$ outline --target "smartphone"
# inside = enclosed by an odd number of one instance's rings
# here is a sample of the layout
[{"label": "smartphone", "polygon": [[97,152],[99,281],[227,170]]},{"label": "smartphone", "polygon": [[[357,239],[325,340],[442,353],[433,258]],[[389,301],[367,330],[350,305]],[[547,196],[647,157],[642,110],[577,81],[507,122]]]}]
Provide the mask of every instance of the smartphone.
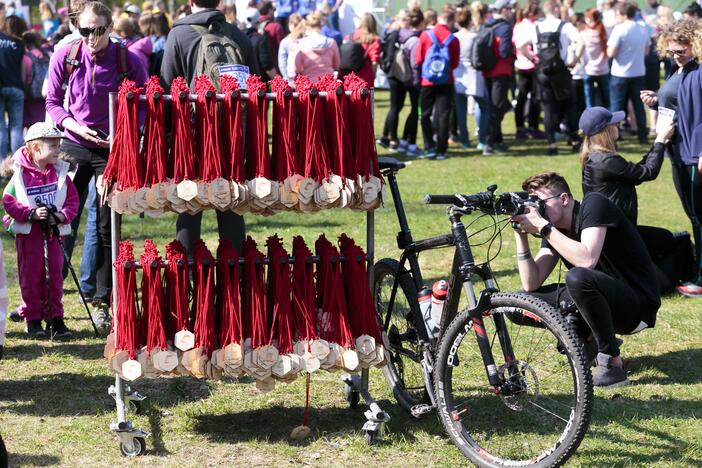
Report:
[{"label": "smartphone", "polygon": [[99,129],[95,129],[95,131],[97,134],[98,138],[103,139],[101,140],[109,141],[109,135],[105,132]]}]

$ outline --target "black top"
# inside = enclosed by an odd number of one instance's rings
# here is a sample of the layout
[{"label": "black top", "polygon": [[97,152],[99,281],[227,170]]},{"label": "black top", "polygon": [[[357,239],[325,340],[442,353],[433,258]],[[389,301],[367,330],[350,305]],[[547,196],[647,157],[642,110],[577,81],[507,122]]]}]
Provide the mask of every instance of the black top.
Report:
[{"label": "black top", "polygon": [[[194,70],[198,48],[202,36],[191,25],[207,26],[211,23],[216,22],[226,23],[226,19],[220,11],[212,9],[209,9],[190,15],[176,21],[167,39],[161,69],[161,77],[165,85],[169,87],[173,79],[182,75],[189,84],[193,81]],[[260,74],[257,60],[254,54],[249,38],[236,27],[230,26],[231,37],[242,49],[245,63],[249,68],[251,74]]]},{"label": "black top", "polygon": [[[585,228],[605,226],[607,230],[599,261],[595,269],[624,282],[640,295],[643,321],[652,328],[655,324],[657,310],[660,306],[660,295],[653,264],[646,247],[637,229],[626,217],[619,208],[603,195],[599,193],[590,193],[585,195],[581,203],[576,202],[573,214],[573,224],[569,232],[564,234],[580,243],[581,233]],[[544,241],[541,246],[557,252]],[[563,258],[564,263],[569,269],[573,266]]]},{"label": "black top", "polygon": [[603,194],[622,210],[632,223],[637,224],[638,203],[637,201],[636,186],[645,181],[653,180],[659,175],[666,147],[661,143],[655,143],[640,162],[634,163],[628,161],[618,154],[608,154],[594,153],[590,154],[582,172],[582,183],[583,193],[598,192]]},{"label": "black top", "polygon": [[0,74],[0,87],[13,87],[23,89],[23,84],[21,78],[21,64],[25,51],[24,45],[20,42],[11,37],[0,32],[0,70],[3,70]]},{"label": "black top", "polygon": [[[682,81],[683,74],[691,70],[694,70],[698,65],[696,60],[692,60],[683,67],[683,73],[678,73],[678,68],[674,67],[672,72],[657,92],[658,98],[658,102],[657,107],[664,107],[676,111],[674,120],[677,124],[678,116],[677,112],[678,104],[678,90]],[[679,133],[675,132],[667,149],[669,156],[673,162],[681,162],[678,150]]]}]

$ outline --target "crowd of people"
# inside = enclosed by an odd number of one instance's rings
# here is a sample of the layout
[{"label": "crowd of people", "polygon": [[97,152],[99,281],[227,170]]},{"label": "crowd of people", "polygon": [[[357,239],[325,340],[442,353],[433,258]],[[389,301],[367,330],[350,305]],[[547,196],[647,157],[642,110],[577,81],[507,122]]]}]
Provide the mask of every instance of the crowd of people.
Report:
[{"label": "crowd of people", "polygon": [[[638,229],[617,226],[617,239],[637,233],[654,263],[655,277],[669,280],[672,270],[659,259],[668,257],[672,233],[637,225],[636,185],[657,176],[666,153],[672,161],[674,184],[693,227],[696,265],[690,267],[677,291],[692,297],[702,296],[702,158],[702,106],[699,101],[702,82],[696,59],[702,57],[701,8],[695,3],[680,16],[652,1],[641,11],[634,3],[606,1],[582,13],[575,13],[572,0],[528,1],[520,8],[514,0],[447,4],[438,11],[422,8],[413,0],[384,26],[371,13],[360,14],[355,31],[345,36],[338,31],[338,11],[342,0],[315,3],[261,0],[241,12],[217,0],[195,0],[171,13],[160,0],[109,8],[102,2],[70,0],[68,8],[54,11],[53,2],[40,1],[41,26],[31,29],[13,6],[0,6],[0,156],[12,155],[15,172],[3,198],[16,238],[23,303],[12,318],[25,321],[28,335],[69,338],[58,285],[41,291],[32,286],[43,263],[36,258],[46,222],[66,234],[63,244],[70,257],[84,210],[87,217],[79,286],[93,305],[95,322],[105,330],[110,327],[111,264],[109,207],[99,204],[94,182],[104,172],[109,150],[108,96],[126,77],[143,87],[150,74],[160,77],[166,90],[178,75],[192,85],[197,74],[211,72],[201,58],[200,45],[214,37],[228,51],[225,58],[268,81],[279,75],[291,81],[301,74],[315,81],[324,74],[357,74],[373,87],[379,68],[387,79],[391,104],[377,144],[410,157],[444,159],[451,143],[472,148],[467,116],[474,114],[477,148],[485,155],[509,153],[502,130],[504,117],[513,110],[516,128],[514,138],[544,140],[544,154],[557,155],[559,138],[565,140],[570,150],[581,153],[584,193],[599,192],[624,213],[612,222],[620,226],[627,222]],[[580,239],[580,233],[569,232],[573,204],[568,183],[550,174],[527,186],[553,203],[551,226],[542,234],[561,257],[574,266],[595,269],[598,263],[562,248],[555,230]],[[571,295],[592,327],[605,370],[620,363],[612,329],[629,333],[636,318],[652,327],[659,296],[644,293],[645,317],[633,317],[602,330],[603,316],[587,315],[603,303],[576,292]],[[630,163],[617,154],[616,141],[628,130],[643,144],[654,134],[655,142],[640,163]],[[537,290],[556,257],[551,250],[536,255],[537,268],[531,263],[522,271],[525,290]],[[245,234],[245,219],[234,212],[217,212],[219,235],[239,245]],[[199,235],[202,215],[179,214],[175,234],[189,252]],[[545,229],[544,219],[523,219],[517,247],[520,262],[533,262],[520,235]],[[51,278],[65,277],[68,270],[53,271],[63,263],[59,244],[49,245]],[[56,210],[51,213],[26,194],[38,189]],[[409,95],[409,111],[400,132],[400,114]],[[66,153],[75,165],[71,171],[56,157]],[[632,298],[651,284],[634,281]],[[611,218],[592,215],[594,229]],[[604,251],[617,248],[613,233],[605,244]],[[43,310],[50,289],[51,315]],[[578,283],[595,280],[580,272]],[[622,285],[606,282],[611,293]],[[660,87],[661,68],[666,79]],[[423,142],[416,140],[421,127]],[[587,205],[605,206],[598,200]]]}]

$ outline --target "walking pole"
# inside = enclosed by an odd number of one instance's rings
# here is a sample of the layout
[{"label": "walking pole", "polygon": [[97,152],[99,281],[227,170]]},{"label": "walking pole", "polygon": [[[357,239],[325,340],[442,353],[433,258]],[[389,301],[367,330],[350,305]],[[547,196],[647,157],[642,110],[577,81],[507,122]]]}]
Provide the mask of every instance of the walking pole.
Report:
[{"label": "walking pole", "polygon": [[[53,344],[54,331],[54,327],[51,300],[51,279],[49,259],[49,255],[48,238],[50,234],[49,227],[49,222],[47,218],[46,220],[42,220],[41,225],[43,240],[44,259],[45,277],[47,296],[47,306],[48,320],[47,320],[49,327],[50,340]],[[38,197],[34,202],[38,205],[36,206],[45,207]]]},{"label": "walking pole", "polygon": [[[78,292],[94,331],[95,339],[100,336],[86,301],[76,273],[71,264],[69,256],[64,246],[58,230],[58,225],[54,224],[52,227],[52,233],[56,236],[64,258],[76,286]],[[50,211],[50,215],[58,222],[55,212],[55,207],[51,206],[49,209]]]}]

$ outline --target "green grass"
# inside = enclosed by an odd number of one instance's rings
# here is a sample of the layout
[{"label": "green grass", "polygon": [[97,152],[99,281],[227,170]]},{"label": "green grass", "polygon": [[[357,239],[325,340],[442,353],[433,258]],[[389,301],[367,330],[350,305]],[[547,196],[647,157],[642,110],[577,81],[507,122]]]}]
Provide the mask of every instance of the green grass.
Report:
[{"label": "green grass", "polygon": [[[288,386],[280,385],[270,394],[257,394],[251,383],[203,382],[188,378],[139,382],[134,386],[148,397],[144,415],[135,416],[135,425],[151,433],[146,458],[123,460],[108,426],[115,418],[114,403],[106,392],[113,379],[102,358],[102,341],[92,338],[90,326],[71,282],[66,282],[65,302],[69,324],[78,334],[70,344],[25,340],[20,324],[8,323],[5,360],[0,361],[0,429],[10,452],[11,466],[219,466],[245,462],[250,465],[325,465],[454,466],[466,462],[447,440],[434,414],[417,421],[403,413],[387,390],[380,370],[371,372],[371,391],[392,417],[383,445],[367,448],[360,429],[364,421],[362,411],[347,409],[339,374],[317,373],[312,377],[310,421],[313,436],[300,443],[287,438],[292,428],[302,423],[305,394],[303,378]],[[629,363],[631,386],[613,391],[596,390],[591,429],[570,464],[574,466],[696,466],[702,465],[701,423],[698,418],[702,408],[702,350],[700,304],[674,295],[663,300],[656,328],[625,339],[623,352]],[[543,144],[518,144],[514,143],[514,155],[483,157],[473,150],[466,152],[453,151],[446,161],[414,161],[398,175],[403,198],[415,239],[446,233],[449,227],[443,207],[425,207],[421,201],[425,193],[476,192],[495,182],[503,190],[516,190],[525,177],[541,170],[555,170],[564,174],[580,197],[578,158],[562,149],[561,157],[543,157]],[[365,235],[364,214],[340,210],[309,215],[281,214],[271,217],[247,216],[248,232],[260,241],[277,232],[289,243],[293,235],[302,234],[310,241],[323,232],[332,239],[344,231],[361,242]],[[690,229],[676,196],[667,161],[658,180],[640,186],[640,223],[667,227],[673,231]],[[124,235],[134,240],[139,252],[144,239],[153,237],[160,247],[175,236],[175,216],[169,215],[157,220],[129,218],[124,222]],[[376,215],[376,258],[399,256],[394,239],[398,228],[391,199]],[[519,288],[513,241],[507,236],[501,254],[494,262],[503,291]],[[428,280],[447,278],[452,254],[443,249],[423,255],[420,262]],[[12,308],[19,304],[14,242],[2,233]],[[205,213],[202,233],[213,249],[217,238],[214,213]],[[620,149],[632,160],[638,160],[646,149],[627,139]],[[388,103],[386,93],[378,93],[376,129],[381,130]],[[513,134],[513,114],[505,116],[506,135]],[[73,262],[77,267],[80,249]]]}]

